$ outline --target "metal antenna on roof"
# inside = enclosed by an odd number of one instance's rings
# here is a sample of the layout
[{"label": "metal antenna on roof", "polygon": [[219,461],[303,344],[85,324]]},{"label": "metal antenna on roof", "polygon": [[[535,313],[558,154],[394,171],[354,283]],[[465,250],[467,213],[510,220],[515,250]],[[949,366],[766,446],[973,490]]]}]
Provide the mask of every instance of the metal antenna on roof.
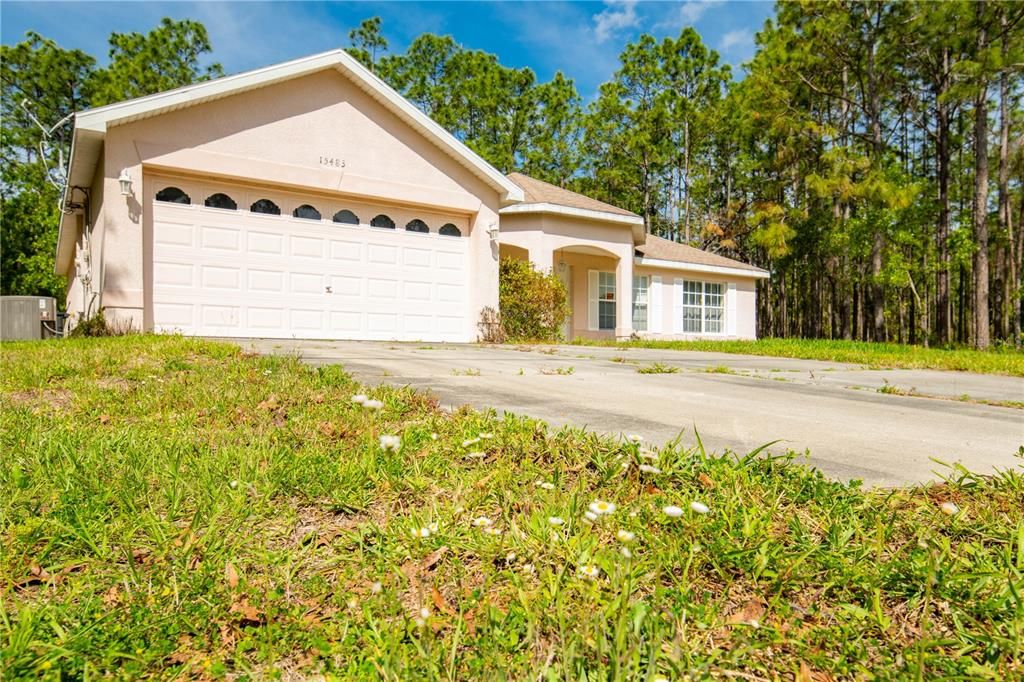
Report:
[{"label": "metal antenna on roof", "polygon": [[[32,122],[41,130],[42,134],[39,144],[39,152],[47,180],[63,194],[67,184],[67,172],[65,167],[62,140],[57,146],[58,163],[56,168],[51,168],[48,162],[51,140],[57,131],[74,116],[73,112],[67,115],[50,128],[42,124],[29,108],[31,103],[26,97],[20,102],[20,106]],[[58,178],[52,177],[55,172]]]}]

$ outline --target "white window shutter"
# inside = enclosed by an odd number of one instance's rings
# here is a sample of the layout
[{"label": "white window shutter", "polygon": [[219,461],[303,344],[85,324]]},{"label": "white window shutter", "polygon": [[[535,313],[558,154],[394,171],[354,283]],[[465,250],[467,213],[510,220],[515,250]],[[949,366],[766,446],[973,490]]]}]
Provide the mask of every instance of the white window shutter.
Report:
[{"label": "white window shutter", "polygon": [[727,336],[735,336],[737,333],[737,290],[735,282],[729,282],[727,286],[725,305],[725,324]]},{"label": "white window shutter", "polygon": [[674,278],[673,305],[672,329],[674,334],[682,334],[684,330],[683,317],[683,280],[679,278]]},{"label": "white window shutter", "polygon": [[662,278],[659,276],[653,276],[651,280],[648,298],[648,328],[652,334],[660,334],[662,331],[664,313],[662,305]]},{"label": "white window shutter", "polygon": [[599,272],[595,270],[588,270],[588,330],[597,330],[599,325]]}]

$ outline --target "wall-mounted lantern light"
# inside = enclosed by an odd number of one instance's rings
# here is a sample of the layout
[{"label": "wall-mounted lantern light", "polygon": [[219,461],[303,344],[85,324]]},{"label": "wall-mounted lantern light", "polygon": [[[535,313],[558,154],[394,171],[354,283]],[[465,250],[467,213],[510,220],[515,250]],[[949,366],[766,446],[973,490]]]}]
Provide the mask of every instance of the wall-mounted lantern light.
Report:
[{"label": "wall-mounted lantern light", "polygon": [[497,223],[491,223],[487,231],[489,238],[493,241],[497,241],[499,236],[499,228]]},{"label": "wall-mounted lantern light", "polygon": [[131,192],[132,179],[128,169],[124,168],[120,173],[118,179],[120,186],[120,194],[123,196],[129,196]]}]

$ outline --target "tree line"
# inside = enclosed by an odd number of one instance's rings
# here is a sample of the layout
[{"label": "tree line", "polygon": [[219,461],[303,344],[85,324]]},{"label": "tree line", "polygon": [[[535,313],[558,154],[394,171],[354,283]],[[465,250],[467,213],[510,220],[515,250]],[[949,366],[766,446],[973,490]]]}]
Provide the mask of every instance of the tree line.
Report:
[{"label": "tree line", "polygon": [[[391,53],[378,17],[366,20],[348,35],[348,52],[504,173],[517,170],[642,214],[650,232],[760,265],[772,271],[759,296],[759,334],[951,345],[1021,344],[1024,231],[1024,150],[1021,143],[1024,48],[1024,4],[986,0],[875,2],[839,0],[825,3],[782,2],[757,37],[757,52],[738,78],[692,27],[662,40],[646,34],[624,47],[618,68],[593,101],[583,102],[572,80],[560,72],[544,83],[529,69],[504,67],[493,54],[464,48],[449,36],[421,34],[401,53]],[[25,247],[8,248],[8,204],[18,203],[14,218],[57,206],[38,176],[38,130],[8,95],[29,91],[42,120],[54,121],[85,103],[103,103],[217,75],[220,67],[200,69],[198,58],[211,49],[201,24],[166,20],[154,33],[111,36],[111,66],[98,70],[89,56],[35,37],[3,50],[4,179],[3,288],[61,286],[42,267],[52,256],[56,219],[22,231]],[[12,253],[19,258],[9,280],[7,270]]]}]

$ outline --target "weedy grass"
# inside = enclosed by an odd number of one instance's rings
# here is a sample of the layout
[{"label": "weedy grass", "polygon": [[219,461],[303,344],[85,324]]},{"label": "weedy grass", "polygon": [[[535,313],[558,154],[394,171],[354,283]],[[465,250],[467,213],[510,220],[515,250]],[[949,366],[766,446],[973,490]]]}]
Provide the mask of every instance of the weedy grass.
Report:
[{"label": "weedy grass", "polygon": [[[3,345],[0,384],[0,679],[266,678],[321,674],[330,679],[652,679],[885,677],[1019,679],[1024,668],[1024,476],[1017,470],[986,478],[953,468],[945,484],[894,490],[869,490],[833,482],[786,457],[705,453],[701,445],[651,450],[572,429],[552,430],[539,421],[487,413],[441,411],[427,396],[405,389],[359,387],[338,367],[309,368],[294,358],[249,356],[234,346],[183,338],[139,336]],[[617,506],[591,521],[585,514],[597,499]],[[375,410],[351,400],[358,392],[370,399]]]},{"label": "weedy grass", "polygon": [[901,368],[963,371],[1024,377],[1024,352],[1009,347],[984,351],[965,348],[946,349],[889,343],[876,343],[838,340],[764,338],[755,340],[715,340],[671,341],[641,340],[620,342],[576,339],[572,344],[661,349],[729,353],[853,363],[873,368]]},{"label": "weedy grass", "polygon": [[650,364],[638,367],[636,371],[641,374],[671,374],[678,373],[681,369],[677,366],[669,365],[659,362],[654,362]]}]

